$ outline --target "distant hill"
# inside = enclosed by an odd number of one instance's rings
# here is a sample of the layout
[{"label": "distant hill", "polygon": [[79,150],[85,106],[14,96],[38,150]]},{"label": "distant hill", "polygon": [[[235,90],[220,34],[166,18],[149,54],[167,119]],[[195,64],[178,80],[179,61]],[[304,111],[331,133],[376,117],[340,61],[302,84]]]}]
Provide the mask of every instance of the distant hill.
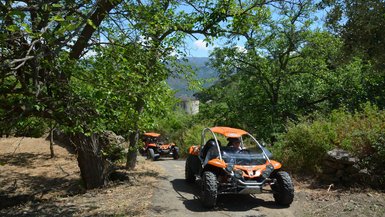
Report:
[{"label": "distant hill", "polygon": [[[218,72],[206,64],[210,61],[208,57],[187,57],[188,62],[182,64],[189,64],[195,73],[195,77],[194,75],[192,79],[201,80],[203,83],[202,87],[206,88],[212,85],[218,78]],[[188,82],[183,75],[176,77],[168,77],[167,82],[172,89],[177,91],[176,97],[181,98],[191,98],[196,91],[197,90],[188,90]]]}]

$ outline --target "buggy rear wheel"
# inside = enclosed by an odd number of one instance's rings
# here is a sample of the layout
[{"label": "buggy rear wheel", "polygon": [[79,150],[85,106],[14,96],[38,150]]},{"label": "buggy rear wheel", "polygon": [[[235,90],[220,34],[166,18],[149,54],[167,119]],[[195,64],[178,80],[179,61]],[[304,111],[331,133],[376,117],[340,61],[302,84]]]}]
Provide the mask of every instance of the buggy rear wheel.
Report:
[{"label": "buggy rear wheel", "polygon": [[201,200],[204,207],[211,208],[215,206],[216,204],[218,191],[217,182],[217,178],[215,174],[213,172],[209,171],[205,171],[202,176],[202,189]]},{"label": "buggy rear wheel", "polygon": [[287,172],[282,171],[278,171],[271,177],[277,180],[276,181],[271,187],[273,191],[273,195],[276,203],[280,205],[287,206],[288,206],[292,203],[294,196],[294,187],[291,178]]},{"label": "buggy rear wheel", "polygon": [[194,183],[195,181],[195,175],[193,169],[191,168],[192,164],[192,157],[193,156],[189,155],[186,160],[185,167],[185,181],[188,183]]}]

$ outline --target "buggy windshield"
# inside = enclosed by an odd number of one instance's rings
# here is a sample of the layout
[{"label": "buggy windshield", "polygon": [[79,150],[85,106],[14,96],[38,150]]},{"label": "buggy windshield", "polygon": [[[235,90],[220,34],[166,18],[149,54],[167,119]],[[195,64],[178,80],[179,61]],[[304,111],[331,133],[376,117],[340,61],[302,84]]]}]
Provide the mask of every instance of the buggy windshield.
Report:
[{"label": "buggy windshield", "polygon": [[261,165],[265,164],[267,160],[265,156],[262,152],[253,151],[245,149],[237,151],[230,150],[226,150],[226,148],[225,147],[222,151],[222,158],[226,163],[230,163],[236,165]]},{"label": "buggy windshield", "polygon": [[[218,157],[228,163],[239,165],[262,165],[266,163],[272,156],[271,152],[270,152],[264,147],[250,134],[243,130],[227,127],[215,127],[211,128],[205,128],[202,133],[202,141],[203,147],[201,151],[201,156],[204,160],[204,165],[210,160]],[[228,142],[226,146],[220,145],[226,143],[227,140]]]},{"label": "buggy windshield", "polygon": [[[260,152],[252,150],[245,149],[236,151],[233,149],[226,147],[222,147],[221,150],[222,159],[227,163],[230,163],[236,165],[246,165],[244,166],[253,165],[261,165],[265,164],[267,160],[265,156],[262,152],[262,150],[260,150]],[[219,156],[218,152],[216,147],[211,147],[208,151],[206,158],[206,162]],[[264,149],[265,153],[270,157],[271,153],[266,149]]]}]

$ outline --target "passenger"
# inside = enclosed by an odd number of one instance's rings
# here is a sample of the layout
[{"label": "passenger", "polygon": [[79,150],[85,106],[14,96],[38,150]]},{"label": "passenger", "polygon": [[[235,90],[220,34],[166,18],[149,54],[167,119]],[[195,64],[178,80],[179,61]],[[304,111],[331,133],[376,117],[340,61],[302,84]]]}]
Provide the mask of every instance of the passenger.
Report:
[{"label": "passenger", "polygon": [[227,145],[227,147],[231,147],[231,149],[234,149],[232,150],[237,151],[242,150],[241,143],[241,139],[239,138],[233,138],[230,137],[226,139],[230,142]]}]

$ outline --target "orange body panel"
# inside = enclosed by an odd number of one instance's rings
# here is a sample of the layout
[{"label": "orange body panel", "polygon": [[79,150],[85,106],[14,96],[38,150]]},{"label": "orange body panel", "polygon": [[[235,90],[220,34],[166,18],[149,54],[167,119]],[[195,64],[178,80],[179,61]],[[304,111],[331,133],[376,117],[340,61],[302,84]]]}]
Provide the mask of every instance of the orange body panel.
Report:
[{"label": "orange body panel", "polygon": [[152,132],[147,132],[149,133],[144,133],[145,136],[158,137],[160,136],[160,134]]},{"label": "orange body panel", "polygon": [[282,164],[276,161],[272,160],[270,160],[270,161],[273,166],[275,170],[280,169],[282,166]]},{"label": "orange body panel", "polygon": [[216,159],[211,159],[213,160],[209,160],[208,163],[210,165],[215,166],[221,168],[226,168],[227,164],[222,160]]},{"label": "orange body panel", "polygon": [[165,145],[161,145],[160,148],[164,150],[165,149],[170,149],[171,147],[171,145],[169,144],[163,144]]},{"label": "orange body panel", "polygon": [[222,127],[218,126],[219,127],[213,127],[209,129],[213,132],[216,133],[223,135],[227,137],[234,138],[238,138],[242,136],[243,135],[247,134],[247,132],[243,130],[235,128],[226,127]]},{"label": "orange body panel", "polygon": [[190,153],[188,154],[195,155],[197,156],[198,155],[200,150],[200,146],[191,146],[188,151]]},{"label": "orange body panel", "polygon": [[156,144],[155,143],[151,143],[146,146],[148,147],[156,147]]},{"label": "orange body panel", "polygon": [[259,177],[266,168],[266,164],[264,165],[248,166],[236,165],[235,164],[234,169],[242,170],[243,174],[243,177],[252,178],[254,178]]},{"label": "orange body panel", "polygon": [[[238,170],[242,170],[243,174],[243,177],[251,178],[255,178],[261,176],[262,172],[266,169],[266,167],[269,163],[267,162],[266,164],[262,165],[247,166],[245,165],[234,165],[234,169]],[[222,161],[218,159],[213,159],[207,162],[209,164],[216,167],[222,168],[226,168],[228,164],[226,163],[222,160]],[[274,168],[274,169],[278,169],[282,166],[279,162],[272,160],[270,161]]]}]

